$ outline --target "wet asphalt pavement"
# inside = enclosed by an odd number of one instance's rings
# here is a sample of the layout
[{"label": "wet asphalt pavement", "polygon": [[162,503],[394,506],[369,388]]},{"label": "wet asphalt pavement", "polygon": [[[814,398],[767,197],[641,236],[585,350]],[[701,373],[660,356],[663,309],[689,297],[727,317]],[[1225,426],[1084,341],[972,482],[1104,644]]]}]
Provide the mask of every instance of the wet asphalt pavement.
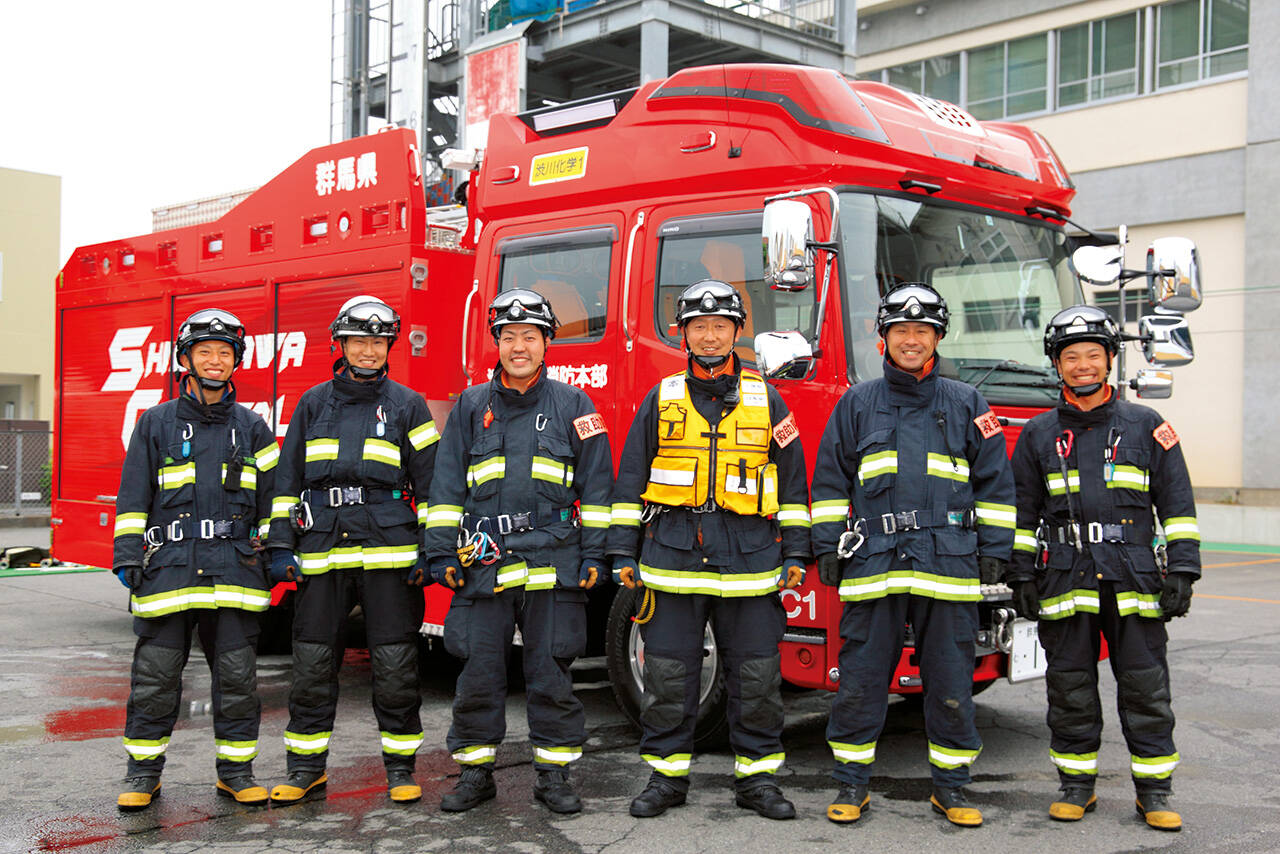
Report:
[{"label": "wet asphalt pavement", "polygon": [[[169,748],[162,798],[143,813],[123,815],[113,805],[126,759],[120,743],[133,642],[123,589],[107,572],[0,578],[0,851],[308,852],[510,851],[519,852],[779,852],[823,850],[1005,852],[1069,848],[1074,851],[1272,851],[1280,848],[1280,611],[1280,556],[1208,552],[1190,617],[1171,623],[1170,656],[1181,765],[1175,777],[1175,803],[1187,826],[1179,835],[1149,830],[1136,816],[1109,672],[1101,679],[1106,718],[1096,812],[1077,824],[1056,824],[1046,818],[1057,780],[1047,755],[1043,683],[996,685],[976,699],[984,745],[969,796],[987,817],[982,829],[962,830],[931,814],[922,717],[912,702],[894,702],[879,750],[870,811],[854,826],[834,826],[823,817],[833,788],[823,732],[828,696],[809,692],[787,693],[787,761],[779,780],[801,814],[794,822],[771,822],[733,806],[731,755],[725,750],[696,757],[689,803],[657,819],[633,820],[626,809],[648,775],[636,754],[636,735],[619,712],[601,674],[583,670],[579,695],[587,705],[590,736],[586,755],[572,771],[587,806],[580,816],[556,817],[531,799],[533,773],[520,693],[509,701],[509,737],[498,754],[498,798],[464,815],[441,814],[438,800],[454,784],[457,770],[444,748],[455,669],[445,660],[432,658],[422,689],[427,743],[419,754],[417,776],[425,792],[421,804],[394,807],[387,799],[369,698],[367,654],[348,651],[325,798],[289,808],[245,808],[215,796],[207,666],[195,649],[184,680],[183,713]],[[262,657],[258,673],[264,707],[261,754],[254,765],[259,781],[269,786],[283,779],[289,658]]]}]

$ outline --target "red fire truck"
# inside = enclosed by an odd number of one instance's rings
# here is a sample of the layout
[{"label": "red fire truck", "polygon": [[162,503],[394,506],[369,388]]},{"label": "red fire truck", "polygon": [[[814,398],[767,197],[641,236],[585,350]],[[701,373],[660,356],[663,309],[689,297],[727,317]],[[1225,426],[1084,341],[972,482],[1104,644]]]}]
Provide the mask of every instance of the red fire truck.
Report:
[{"label": "red fire truck", "polygon": [[[78,249],[59,277],[53,547],[58,558],[108,564],[115,492],[125,442],[139,411],[172,394],[171,345],[176,323],[197,306],[216,304],[237,312],[255,335],[237,382],[241,398],[284,433],[299,393],[330,375],[327,325],[344,299],[358,292],[380,295],[402,312],[405,332],[392,357],[392,374],[424,394],[439,422],[462,387],[485,380],[496,361],[483,310],[499,290],[526,286],[547,295],[563,325],[548,354],[549,375],[586,390],[606,418],[617,454],[640,399],[657,380],[685,364],[674,322],[674,298],[688,283],[711,276],[734,283],[745,295],[750,314],[737,351],[769,372],[797,418],[811,460],[834,401],[850,384],[881,374],[873,319],[880,292],[896,282],[929,281],[947,297],[954,318],[942,352],[946,372],[979,388],[1006,422],[1010,449],[1022,421],[1053,404],[1057,386],[1041,355],[1042,326],[1058,308],[1082,301],[1063,226],[1074,190],[1063,166],[1041,135],[1017,124],[978,121],[954,106],[876,83],[853,82],[833,71],[799,66],[733,65],[688,69],[636,89],[491,120],[485,148],[452,154],[451,166],[469,170],[467,209],[455,216],[425,207],[412,134],[401,129],[314,150],[216,222]],[[803,586],[783,594],[789,622],[782,649],[784,678],[800,687],[835,689],[840,601],[811,574]],[[636,719],[643,661],[632,592],[609,588],[593,596],[592,654],[604,653],[619,704]],[[986,590],[975,687],[1036,674],[1034,633],[1015,633],[1006,588]],[[726,692],[713,641],[708,633],[699,736],[712,738],[722,724]],[[424,635],[440,635],[449,592],[428,587]],[[919,676],[908,645],[894,679],[895,692],[919,692]]]}]

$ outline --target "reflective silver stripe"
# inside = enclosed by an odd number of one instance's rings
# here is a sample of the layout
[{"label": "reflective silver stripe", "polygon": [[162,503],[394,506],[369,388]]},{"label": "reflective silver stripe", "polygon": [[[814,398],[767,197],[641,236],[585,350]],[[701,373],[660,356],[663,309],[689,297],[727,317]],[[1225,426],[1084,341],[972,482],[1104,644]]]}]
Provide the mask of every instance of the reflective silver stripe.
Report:
[{"label": "reflective silver stripe", "polygon": [[642,510],[641,505],[628,503],[614,503],[611,509],[611,522],[614,524],[635,525],[639,524],[642,518]]},{"label": "reflective silver stripe", "polygon": [[660,468],[656,465],[652,465],[650,476],[650,482],[659,484],[675,486],[693,486],[695,475],[693,471]]}]

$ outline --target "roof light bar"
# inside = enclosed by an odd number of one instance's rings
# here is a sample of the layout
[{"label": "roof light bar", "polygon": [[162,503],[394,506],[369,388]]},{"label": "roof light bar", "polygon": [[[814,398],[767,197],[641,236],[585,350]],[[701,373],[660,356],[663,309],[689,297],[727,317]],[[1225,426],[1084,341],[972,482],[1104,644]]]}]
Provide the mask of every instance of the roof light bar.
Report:
[{"label": "roof light bar", "polygon": [[561,129],[592,122],[610,119],[617,115],[618,107],[616,100],[610,99],[568,106],[564,108],[537,113],[531,116],[534,130],[540,133]]}]

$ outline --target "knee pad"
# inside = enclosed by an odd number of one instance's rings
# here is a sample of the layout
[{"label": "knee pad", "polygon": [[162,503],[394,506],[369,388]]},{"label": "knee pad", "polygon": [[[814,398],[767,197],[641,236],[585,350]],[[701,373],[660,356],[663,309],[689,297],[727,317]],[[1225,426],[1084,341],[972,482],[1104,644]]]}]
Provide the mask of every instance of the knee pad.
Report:
[{"label": "knee pad", "polygon": [[295,641],[293,645],[293,665],[291,699],[299,705],[309,707],[320,706],[328,702],[330,698],[334,659],[334,651],[332,647],[322,644]]},{"label": "knee pad", "polygon": [[373,700],[379,707],[386,709],[401,709],[411,707],[419,698],[417,680],[417,648],[414,642],[376,645],[371,651],[373,678]]},{"label": "knee pad", "polygon": [[684,663],[679,660],[648,655],[645,660],[644,679],[645,691],[641,701],[641,717],[644,722],[655,729],[662,730],[675,728],[684,718],[684,685],[687,671]]},{"label": "knee pad", "polygon": [[784,716],[780,693],[781,678],[780,669],[780,654],[769,657],[745,660],[739,668],[739,685],[742,723],[754,729],[763,730],[780,730],[783,724]]},{"label": "knee pad", "polygon": [[1070,738],[1088,735],[1097,724],[1101,714],[1096,701],[1096,684],[1094,675],[1086,671],[1049,671],[1046,675],[1046,682],[1049,707],[1047,718],[1048,725],[1056,734]]},{"label": "knee pad", "polygon": [[136,652],[132,679],[131,698],[135,709],[150,717],[162,718],[175,712],[178,700],[185,657],[183,650],[146,643]]},{"label": "knee pad", "polygon": [[256,656],[252,646],[246,646],[219,653],[216,660],[221,695],[220,699],[219,710],[222,715],[229,718],[245,718],[255,716],[260,709],[256,694]]},{"label": "knee pad", "polygon": [[1120,705],[1124,709],[1129,728],[1134,734],[1155,735],[1162,734],[1172,727],[1174,719],[1170,704],[1171,700],[1166,671],[1161,666],[1124,672],[1118,676],[1117,685]]}]

